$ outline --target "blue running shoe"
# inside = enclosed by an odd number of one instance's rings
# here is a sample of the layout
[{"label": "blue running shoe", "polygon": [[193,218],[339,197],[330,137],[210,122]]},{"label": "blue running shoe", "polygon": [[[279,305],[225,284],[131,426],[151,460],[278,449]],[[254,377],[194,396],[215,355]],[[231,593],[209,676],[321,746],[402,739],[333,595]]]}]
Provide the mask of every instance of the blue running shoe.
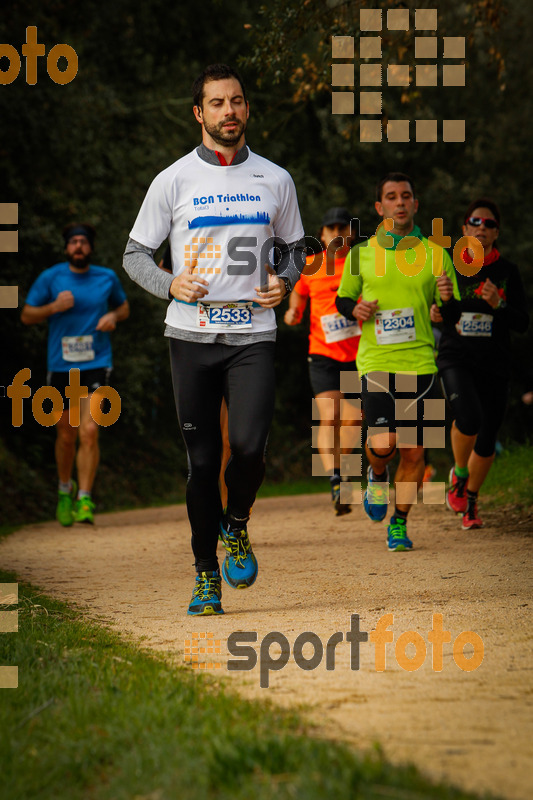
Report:
[{"label": "blue running shoe", "polygon": [[222,566],[222,577],[231,587],[241,589],[247,588],[255,582],[258,572],[258,564],[251,547],[245,522],[239,523],[239,527],[228,526],[228,522],[222,521],[220,537],[227,553]]},{"label": "blue running shoe", "polygon": [[385,471],[385,480],[381,481],[376,481],[372,467],[369,466],[367,473],[367,488],[364,494],[363,503],[365,512],[372,521],[379,522],[383,520],[387,513],[389,498],[389,472],[387,467]]},{"label": "blue running shoe", "polygon": [[392,516],[388,528],[388,549],[391,551],[410,551],[413,547],[413,542],[407,537],[406,522],[405,518]]},{"label": "blue running shoe", "polygon": [[221,579],[219,570],[202,572],[197,575],[192,597],[188,610],[188,615],[219,615],[224,613],[221,604]]}]

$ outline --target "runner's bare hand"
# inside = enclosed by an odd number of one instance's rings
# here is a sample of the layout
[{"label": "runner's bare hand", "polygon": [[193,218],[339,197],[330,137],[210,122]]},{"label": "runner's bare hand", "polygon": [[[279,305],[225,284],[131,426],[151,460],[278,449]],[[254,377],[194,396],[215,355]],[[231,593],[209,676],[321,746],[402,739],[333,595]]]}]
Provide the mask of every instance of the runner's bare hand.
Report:
[{"label": "runner's bare hand", "polygon": [[374,315],[378,309],[378,300],[368,301],[361,300],[355,307],[353,311],[353,316],[360,322],[364,322],[370,320]]},{"label": "runner's bare hand", "polygon": [[299,324],[301,320],[301,314],[299,310],[295,308],[289,308],[286,312],[284,316],[284,320],[285,324],[291,326]]},{"label": "runner's bare hand", "polygon": [[262,287],[254,287],[257,294],[256,302],[264,308],[273,308],[280,304],[286,294],[286,289],[284,281],[279,278],[269,265],[264,265],[268,275],[268,287],[266,291],[262,291]]},{"label": "runner's bare hand", "polygon": [[54,313],[62,312],[67,310],[73,307],[75,303],[74,296],[70,290],[65,290],[60,292],[59,292],[53,304],[55,310]]},{"label": "runner's bare hand", "polygon": [[196,302],[209,293],[206,287],[210,284],[205,279],[201,278],[193,272],[194,267],[190,267],[185,270],[174,278],[170,287],[170,293],[175,299],[190,303]]},{"label": "runner's bare hand", "polygon": [[441,298],[443,302],[449,301],[453,296],[453,284],[449,276],[443,273],[441,276],[436,279],[437,287]]},{"label": "runner's bare hand", "polygon": [[442,323],[443,319],[439,309],[438,305],[434,303],[430,309],[430,319],[432,323]]},{"label": "runner's bare hand", "polygon": [[487,278],[484,283],[481,295],[482,299],[486,301],[492,308],[496,308],[500,301],[500,297],[498,293],[498,287],[494,284]]},{"label": "runner's bare hand", "polygon": [[100,318],[96,326],[97,331],[109,332],[115,330],[117,322],[117,314],[113,311],[108,312]]}]

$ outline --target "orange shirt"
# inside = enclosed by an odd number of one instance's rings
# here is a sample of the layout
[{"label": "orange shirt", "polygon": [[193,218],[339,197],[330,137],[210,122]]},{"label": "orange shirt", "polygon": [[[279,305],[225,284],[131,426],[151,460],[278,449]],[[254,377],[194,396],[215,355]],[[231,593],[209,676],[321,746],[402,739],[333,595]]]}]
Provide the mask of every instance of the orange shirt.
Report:
[{"label": "orange shirt", "polygon": [[[326,251],[306,258],[306,266],[293,291],[310,300],[310,312],[311,316],[309,342],[309,354],[323,355],[342,362],[354,361],[356,357],[361,331],[356,320],[352,323],[336,311],[335,303],[336,295],[343,273],[345,258],[334,258],[334,274],[328,275],[326,269]],[[305,274],[309,268],[315,274]]]}]

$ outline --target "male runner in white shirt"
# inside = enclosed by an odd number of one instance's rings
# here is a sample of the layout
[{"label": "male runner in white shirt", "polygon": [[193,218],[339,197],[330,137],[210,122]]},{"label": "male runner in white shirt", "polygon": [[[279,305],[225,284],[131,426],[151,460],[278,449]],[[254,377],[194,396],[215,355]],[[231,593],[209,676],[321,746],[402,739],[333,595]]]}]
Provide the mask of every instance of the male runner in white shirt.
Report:
[{"label": "male runner in white shirt", "polygon": [[[206,68],[193,85],[193,112],[202,130],[202,144],[158,175],[150,187],[129,237],[123,264],[131,278],[157,296],[171,299],[166,318],[165,334],[169,339],[173,381],[178,418],[188,453],[190,468],[186,497],[197,576],[188,614],[221,614],[221,579],[216,551],[219,534],[227,551],[221,576],[233,588],[246,588],[256,580],[258,566],[247,534],[247,521],[264,473],[264,451],[274,409],[274,345],[277,328],[273,309],[290,292],[305,263],[304,236],[293,180],[285,170],[250,151],[244,141],[249,108],[242,79],[233,68],[217,64]],[[228,406],[231,455],[225,475],[229,503],[223,515],[218,484],[221,448],[220,407],[224,396]],[[173,274],[160,271],[153,260],[154,252],[168,236],[171,244]],[[277,247],[276,272],[268,266],[274,243]]]}]

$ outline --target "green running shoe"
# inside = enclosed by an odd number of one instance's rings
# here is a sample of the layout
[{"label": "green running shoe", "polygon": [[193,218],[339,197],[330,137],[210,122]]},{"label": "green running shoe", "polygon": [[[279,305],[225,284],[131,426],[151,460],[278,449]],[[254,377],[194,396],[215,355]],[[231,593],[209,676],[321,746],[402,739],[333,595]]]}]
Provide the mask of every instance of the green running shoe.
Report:
[{"label": "green running shoe", "polygon": [[75,521],[81,523],[94,524],[94,515],[95,505],[90,497],[84,497],[77,500],[75,514]]},{"label": "green running shoe", "polygon": [[219,615],[224,613],[221,604],[221,579],[219,571],[206,571],[197,575],[196,581],[188,611],[188,615]]},{"label": "green running shoe", "polygon": [[407,528],[405,518],[392,516],[388,528],[388,547],[389,551],[408,551],[412,550],[413,544],[407,535]]},{"label": "green running shoe", "polygon": [[77,492],[77,483],[72,479],[70,492],[58,492],[58,501],[56,509],[56,518],[62,526],[68,527],[73,525],[75,516],[74,511],[74,502]]}]

